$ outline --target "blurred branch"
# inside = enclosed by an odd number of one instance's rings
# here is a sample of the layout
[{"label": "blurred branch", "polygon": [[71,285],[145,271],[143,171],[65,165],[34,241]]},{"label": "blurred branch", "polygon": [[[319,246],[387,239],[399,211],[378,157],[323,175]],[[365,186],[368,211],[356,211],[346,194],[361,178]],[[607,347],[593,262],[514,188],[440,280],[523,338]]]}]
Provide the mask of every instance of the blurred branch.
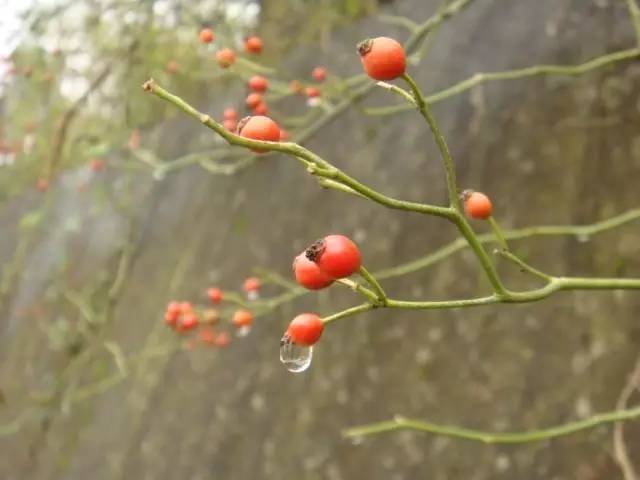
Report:
[{"label": "blurred branch", "polygon": [[[624,439],[623,423],[616,423],[613,434],[614,452],[614,457],[619,466],[622,471],[625,480],[638,480],[638,476],[629,455]],[[628,380],[620,394],[616,406],[619,411],[626,408],[627,403],[635,391],[640,388],[640,356],[636,361],[633,371],[629,376]]]},{"label": "blurred branch", "polygon": [[45,178],[50,179],[53,175],[61,160],[64,147],[69,128],[73,120],[77,114],[81,106],[86,102],[88,98],[108,77],[112,69],[113,65],[109,64],[97,75],[86,90],[66,111],[62,116],[54,135],[52,151]]},{"label": "blurred branch", "polygon": [[637,42],[640,47],[640,8],[636,2],[636,0],[627,0],[627,4],[633,26],[635,31],[636,37]]}]

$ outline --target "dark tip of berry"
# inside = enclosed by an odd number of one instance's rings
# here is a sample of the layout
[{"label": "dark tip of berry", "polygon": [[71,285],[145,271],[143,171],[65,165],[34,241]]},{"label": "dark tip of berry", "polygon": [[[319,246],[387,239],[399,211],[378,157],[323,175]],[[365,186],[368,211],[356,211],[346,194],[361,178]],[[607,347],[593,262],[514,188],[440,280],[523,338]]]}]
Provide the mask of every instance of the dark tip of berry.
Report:
[{"label": "dark tip of berry", "polygon": [[466,189],[462,191],[460,195],[460,199],[463,201],[466,201],[474,192],[474,190],[470,189]]},{"label": "dark tip of berry", "polygon": [[237,123],[236,129],[236,133],[239,134],[240,134],[243,128],[249,120],[250,120],[251,116],[247,116],[243,118]]},{"label": "dark tip of berry", "polygon": [[366,55],[371,49],[373,44],[373,40],[369,38],[358,43],[357,48],[358,53],[361,57],[362,56]]},{"label": "dark tip of berry", "polygon": [[324,239],[320,239],[315,242],[305,250],[305,256],[311,261],[316,262],[317,260],[323,253],[325,248],[325,244]]}]

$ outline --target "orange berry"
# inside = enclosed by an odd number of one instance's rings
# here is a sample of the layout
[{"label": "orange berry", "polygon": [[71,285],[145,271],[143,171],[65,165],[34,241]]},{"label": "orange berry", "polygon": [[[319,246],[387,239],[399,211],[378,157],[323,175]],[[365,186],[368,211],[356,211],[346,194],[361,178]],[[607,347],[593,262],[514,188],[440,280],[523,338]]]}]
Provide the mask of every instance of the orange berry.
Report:
[{"label": "orange berry", "polygon": [[323,67],[315,67],[313,70],[311,75],[315,80],[319,82],[323,82],[325,81],[327,76],[327,72],[325,68]]},{"label": "orange berry", "polygon": [[404,74],[406,67],[406,58],[404,49],[400,43],[393,39],[386,37],[380,37],[372,39],[368,39],[359,43],[357,48],[360,56],[362,64],[367,74],[373,79],[383,81],[388,80],[392,80]]},{"label": "orange berry", "polygon": [[319,316],[313,313],[304,313],[297,316],[292,320],[287,329],[286,334],[293,342],[295,344],[303,346],[310,346],[315,344],[320,338],[324,328],[324,324]]},{"label": "orange berry", "polygon": [[290,136],[289,132],[287,130],[283,129],[281,129],[280,132],[280,141],[284,142],[289,140]]},{"label": "orange berry", "polygon": [[262,282],[259,278],[255,277],[249,277],[244,281],[243,286],[243,290],[246,292],[259,291],[262,286]]},{"label": "orange berry", "polygon": [[268,114],[269,109],[266,103],[267,102],[262,101],[255,106],[252,111],[254,115],[264,115]]},{"label": "orange berry", "polygon": [[128,142],[128,147],[133,150],[137,150],[140,146],[141,136],[140,130],[136,128],[137,129],[133,129],[130,135]]},{"label": "orange berry", "polygon": [[196,314],[192,312],[184,313],[180,318],[178,322],[178,330],[185,332],[194,329],[198,326],[199,320]]},{"label": "orange berry", "polygon": [[233,119],[226,119],[223,121],[223,125],[225,129],[231,132],[235,132],[235,131],[237,127],[237,121]]},{"label": "orange berry", "polygon": [[207,290],[207,295],[210,301],[215,305],[221,303],[224,297],[223,293],[221,289],[216,287],[214,287]]},{"label": "orange berry", "polygon": [[205,28],[200,31],[199,36],[200,41],[205,44],[210,44],[208,43],[214,42],[213,41],[215,37],[213,30],[210,28]]},{"label": "orange berry", "polygon": [[210,345],[215,345],[216,334],[213,328],[206,326],[199,329],[198,336],[201,342]]},{"label": "orange berry", "polygon": [[256,36],[250,36],[245,39],[244,47],[246,52],[252,54],[260,54],[263,48],[263,43],[260,37]]},{"label": "orange berry", "polygon": [[49,182],[48,180],[44,178],[40,178],[39,180],[38,178],[37,184],[36,186],[39,191],[42,192],[46,191],[49,187]]},{"label": "orange berry", "polygon": [[230,119],[235,120],[237,119],[238,115],[238,114],[235,108],[229,107],[230,108],[226,108],[223,112],[223,118],[226,120]]},{"label": "orange berry", "polygon": [[227,68],[234,64],[236,59],[236,55],[234,51],[229,48],[223,48],[216,53],[216,59],[218,63],[221,68]]},{"label": "orange berry", "polygon": [[179,66],[177,62],[173,60],[171,60],[166,64],[165,69],[168,73],[173,74],[177,73],[179,70]]},{"label": "orange berry", "polygon": [[252,325],[253,319],[253,315],[250,311],[243,309],[238,309],[234,314],[232,320],[233,325],[239,328],[244,327],[248,327]]},{"label": "orange berry", "polygon": [[256,75],[249,78],[248,85],[251,90],[262,93],[266,91],[268,87],[268,80],[264,77],[260,75]]},{"label": "orange berry", "polygon": [[[244,137],[255,140],[277,142],[280,138],[280,130],[277,124],[273,120],[268,117],[262,116],[254,116],[250,117],[247,117],[240,122],[238,126],[238,134]],[[255,152],[260,153],[266,151],[262,149],[254,149]]]},{"label": "orange berry", "polygon": [[467,190],[462,193],[465,212],[468,217],[474,219],[486,219],[490,217],[492,213],[492,204],[488,196],[480,192],[476,192],[471,190]]},{"label": "orange berry", "polygon": [[320,96],[321,92],[319,88],[315,87],[308,87],[305,89],[305,93],[308,98],[316,98]]},{"label": "orange berry", "polygon": [[193,309],[193,305],[189,302],[181,302],[179,303],[180,307],[180,310],[182,314],[191,313],[193,313],[194,307]]},{"label": "orange berry", "polygon": [[216,347],[223,348],[227,347],[230,343],[231,342],[231,338],[228,332],[224,331],[222,332],[221,332],[215,337],[214,344]]},{"label": "orange berry", "polygon": [[254,108],[263,101],[263,96],[259,93],[253,92],[248,95],[245,101],[247,106],[250,108]]},{"label": "orange berry", "polygon": [[99,158],[92,158],[90,162],[90,169],[95,172],[99,172],[105,169],[105,161]]}]

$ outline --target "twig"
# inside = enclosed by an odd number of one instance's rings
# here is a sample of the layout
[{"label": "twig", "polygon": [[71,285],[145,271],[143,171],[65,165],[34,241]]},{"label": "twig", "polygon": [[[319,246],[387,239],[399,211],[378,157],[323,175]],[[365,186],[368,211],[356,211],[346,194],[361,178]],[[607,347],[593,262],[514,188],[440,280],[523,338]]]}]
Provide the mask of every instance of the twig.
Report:
[{"label": "twig", "polygon": [[365,425],[348,429],[342,433],[347,437],[359,437],[401,430],[411,430],[479,442],[487,444],[514,444],[544,441],[574,433],[609,423],[640,418],[640,406],[634,408],[598,414],[586,419],[546,429],[521,432],[511,432],[505,433],[489,432],[433,423],[396,416],[393,420]]}]

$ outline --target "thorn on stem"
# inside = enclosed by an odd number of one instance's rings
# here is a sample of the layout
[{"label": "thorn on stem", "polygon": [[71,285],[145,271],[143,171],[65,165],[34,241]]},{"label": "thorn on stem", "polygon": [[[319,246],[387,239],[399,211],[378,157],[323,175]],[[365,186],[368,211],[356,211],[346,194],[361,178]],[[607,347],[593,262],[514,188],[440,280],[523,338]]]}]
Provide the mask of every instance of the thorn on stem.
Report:
[{"label": "thorn on stem", "polygon": [[206,114],[202,114],[201,116],[200,114],[200,119],[201,123],[205,124],[212,120],[210,116]]}]

